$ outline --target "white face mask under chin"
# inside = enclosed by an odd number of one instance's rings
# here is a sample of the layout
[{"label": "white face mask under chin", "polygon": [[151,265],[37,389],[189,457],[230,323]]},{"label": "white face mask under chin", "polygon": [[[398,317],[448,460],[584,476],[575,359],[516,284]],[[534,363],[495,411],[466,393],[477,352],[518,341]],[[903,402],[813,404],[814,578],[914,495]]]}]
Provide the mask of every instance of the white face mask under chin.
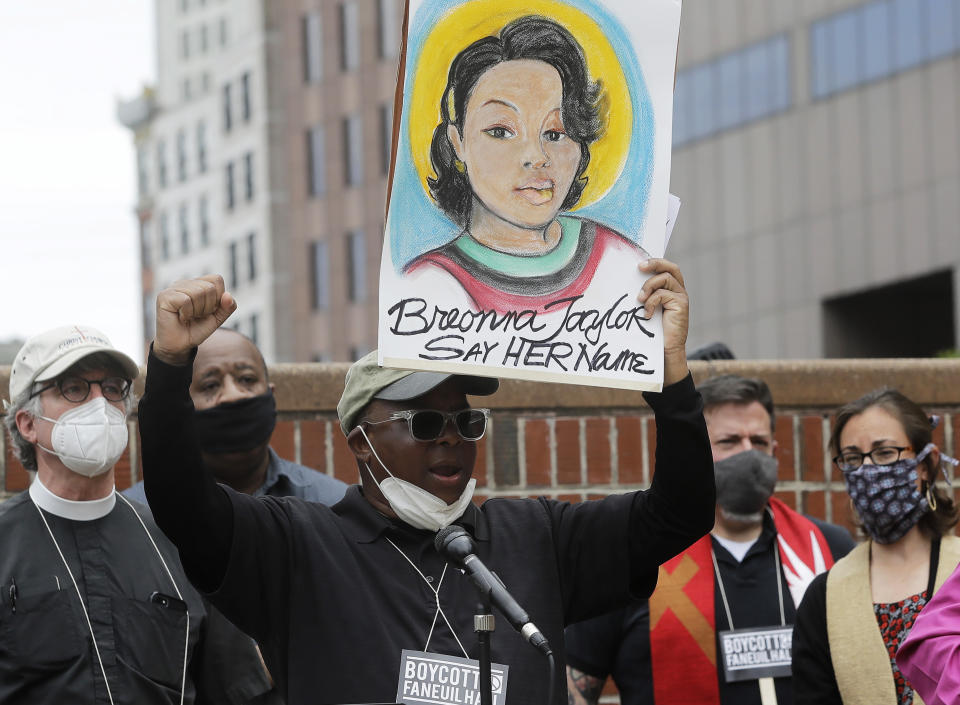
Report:
[{"label": "white face mask under chin", "polygon": [[476,483],[474,478],[470,479],[457,501],[449,505],[441,499],[412,483],[395,477],[384,464],[361,426],[360,430],[366,440],[379,464],[390,475],[381,482],[377,482],[368,464],[364,465],[373,482],[377,484],[386,500],[399,518],[406,523],[417,528],[433,531],[437,531],[451,524],[463,514],[472,499]]},{"label": "white face mask under chin", "polygon": [[127,446],[128,434],[125,414],[102,397],[97,397],[64,413],[57,420],[42,416],[38,417],[54,424],[51,435],[52,449],[40,448],[58,456],[65,466],[77,473],[89,477],[100,475],[113,467],[122,455]]}]

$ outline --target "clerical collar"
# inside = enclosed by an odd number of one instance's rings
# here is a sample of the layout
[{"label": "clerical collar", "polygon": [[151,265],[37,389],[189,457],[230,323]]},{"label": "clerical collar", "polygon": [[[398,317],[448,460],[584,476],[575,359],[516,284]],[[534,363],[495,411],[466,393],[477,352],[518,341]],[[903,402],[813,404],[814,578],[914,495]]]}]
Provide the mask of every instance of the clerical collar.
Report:
[{"label": "clerical collar", "polygon": [[52,514],[66,519],[80,521],[91,521],[104,517],[112,511],[116,502],[116,493],[114,488],[107,497],[99,499],[83,501],[68,500],[57,496],[44,486],[38,476],[32,483],[29,489],[29,494],[33,502],[42,509]]}]

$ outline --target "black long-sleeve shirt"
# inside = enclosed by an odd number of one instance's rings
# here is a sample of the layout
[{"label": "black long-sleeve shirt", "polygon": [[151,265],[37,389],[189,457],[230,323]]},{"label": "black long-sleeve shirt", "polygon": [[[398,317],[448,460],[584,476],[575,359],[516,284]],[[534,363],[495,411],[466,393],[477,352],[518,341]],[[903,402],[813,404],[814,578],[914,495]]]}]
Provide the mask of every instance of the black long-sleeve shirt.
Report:
[{"label": "black long-sleeve shirt", "polygon": [[[477,594],[467,579],[446,564],[433,547],[433,535],[380,515],[355,486],[333,509],[291,499],[251,498],[218,486],[204,469],[191,425],[190,368],[167,366],[151,355],[140,417],[146,491],[158,523],[179,548],[188,575],[233,622],[259,641],[267,663],[289,705],[308,703],[386,702],[396,697],[401,649],[463,655],[454,633],[473,659],[477,650],[472,632]],[[476,555],[496,572],[549,640],[563,665],[563,627],[568,623],[614,609],[631,597],[647,597],[655,585],[659,565],[704,535],[713,524],[715,495],[711,456],[700,399],[689,377],[659,393],[646,396],[657,417],[657,469],[650,489],[574,505],[550,500],[494,499],[468,509],[459,521],[476,538]],[[506,705],[546,702],[547,670],[544,658],[502,623],[492,640],[492,661],[510,666]],[[562,666],[556,673],[556,705],[566,701]],[[434,588],[453,631],[439,618],[427,644],[437,607]]]}]

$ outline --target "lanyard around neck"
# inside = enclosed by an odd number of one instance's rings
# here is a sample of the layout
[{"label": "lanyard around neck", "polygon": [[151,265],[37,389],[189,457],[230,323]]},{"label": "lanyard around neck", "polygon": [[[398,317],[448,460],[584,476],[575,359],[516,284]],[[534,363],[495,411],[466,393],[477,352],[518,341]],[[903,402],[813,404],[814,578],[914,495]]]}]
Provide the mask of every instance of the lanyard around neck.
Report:
[{"label": "lanyard around neck", "polygon": [[[730,607],[714,550],[711,543],[711,556],[717,582],[720,590],[721,596],[727,619],[729,630],[735,630]],[[775,562],[781,622],[781,626],[786,626],[783,588],[782,584],[780,551],[776,541],[774,541],[774,546]]]},{"label": "lanyard around neck", "polygon": [[[32,501],[66,569],[75,589],[84,616],[86,621],[102,676],[104,680],[109,701],[113,705],[114,701],[110,686],[86,605],[74,575],[50,527],[43,510],[36,503]],[[159,558],[162,565],[168,576],[179,599],[184,600],[176,582],[153,537],[139,514],[128,500],[118,493],[117,496],[127,505],[137,518]],[[186,620],[183,666],[181,685],[180,704],[183,705],[185,694],[185,682],[189,649],[190,615],[187,610]],[[57,581],[59,590],[59,579]]]},{"label": "lanyard around neck", "polygon": [[433,592],[435,599],[436,609],[423,651],[427,652],[437,621],[437,617],[441,616],[453,635],[465,657],[469,659],[469,656],[459,639],[451,623],[443,611],[440,604],[439,597],[439,592],[449,564],[445,563],[441,576],[435,589],[432,584],[410,558],[388,537],[384,537],[388,543],[396,549],[400,554],[414,569],[428,587]]}]

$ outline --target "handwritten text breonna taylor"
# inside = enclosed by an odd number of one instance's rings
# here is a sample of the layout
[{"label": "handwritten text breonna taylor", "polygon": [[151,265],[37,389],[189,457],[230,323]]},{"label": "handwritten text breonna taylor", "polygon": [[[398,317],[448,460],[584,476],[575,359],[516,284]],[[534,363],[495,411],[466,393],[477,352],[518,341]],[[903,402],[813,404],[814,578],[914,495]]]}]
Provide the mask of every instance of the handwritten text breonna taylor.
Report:
[{"label": "handwritten text breonna taylor", "polygon": [[561,372],[594,372],[611,371],[653,375],[656,370],[646,354],[617,342],[611,343],[611,337],[622,342],[623,336],[653,338],[644,309],[631,295],[623,294],[606,309],[581,307],[583,296],[561,298],[546,305],[544,314],[529,310],[501,312],[443,307],[419,297],[403,298],[389,307],[387,315],[390,334],[398,336],[417,336],[419,345],[418,358],[427,361],[459,361],[505,367],[532,367]]}]

